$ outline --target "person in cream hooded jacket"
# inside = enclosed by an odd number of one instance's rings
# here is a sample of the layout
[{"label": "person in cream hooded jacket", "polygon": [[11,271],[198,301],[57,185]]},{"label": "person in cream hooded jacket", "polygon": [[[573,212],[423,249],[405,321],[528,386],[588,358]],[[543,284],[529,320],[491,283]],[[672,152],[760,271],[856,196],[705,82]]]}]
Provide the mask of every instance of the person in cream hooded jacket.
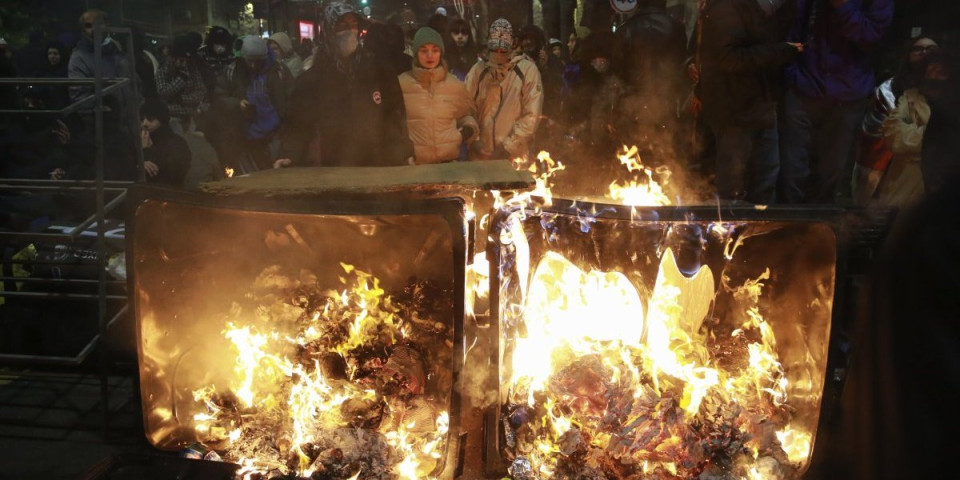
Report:
[{"label": "person in cream hooded jacket", "polygon": [[473,66],[467,76],[466,81],[467,92],[475,102],[480,124],[480,138],[474,145],[472,158],[481,160],[523,157],[530,154],[529,150],[541,115],[543,102],[543,89],[540,75],[535,63],[524,54],[515,52],[512,26],[504,19],[498,19],[491,25],[488,37],[488,59]]}]

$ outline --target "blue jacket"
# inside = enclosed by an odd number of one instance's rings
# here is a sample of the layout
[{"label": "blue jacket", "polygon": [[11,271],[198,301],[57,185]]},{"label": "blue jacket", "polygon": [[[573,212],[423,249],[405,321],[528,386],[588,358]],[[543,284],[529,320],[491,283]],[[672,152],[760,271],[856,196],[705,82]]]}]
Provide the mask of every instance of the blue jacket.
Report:
[{"label": "blue jacket", "polygon": [[[869,54],[870,50],[877,45],[892,22],[894,10],[894,0],[848,0],[839,7],[834,7],[829,0],[797,0],[797,19],[790,31],[788,41],[804,43],[804,52],[786,68],[786,78],[788,85],[795,86],[803,96],[841,101],[854,101],[867,97],[876,85]],[[811,30],[808,19],[811,12],[816,16]]]}]

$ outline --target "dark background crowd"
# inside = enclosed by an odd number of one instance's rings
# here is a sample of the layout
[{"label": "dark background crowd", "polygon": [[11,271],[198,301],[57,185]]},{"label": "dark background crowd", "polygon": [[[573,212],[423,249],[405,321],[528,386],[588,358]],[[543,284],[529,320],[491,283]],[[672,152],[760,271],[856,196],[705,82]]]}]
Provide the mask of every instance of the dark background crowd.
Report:
[{"label": "dark background crowd", "polygon": [[[268,169],[313,166],[395,166],[527,157],[545,149],[568,165],[570,177],[594,195],[623,169],[615,155],[622,145],[636,145],[646,165],[670,168],[678,182],[706,192],[702,199],[749,204],[815,204],[919,208],[895,230],[891,249],[882,261],[857,337],[856,370],[844,399],[846,425],[836,436],[836,470],[822,478],[931,478],[943,476],[955,450],[958,356],[956,246],[957,182],[960,178],[960,1],[833,0],[641,0],[630,15],[617,15],[609,1],[544,0],[537,2],[489,0],[482,15],[462,15],[458,4],[416,10],[392,1],[366,9],[350,2],[328,1],[316,10],[314,38],[300,38],[298,31],[242,36],[216,25],[202,32],[185,31],[154,43],[135,25],[114,24],[109,12],[88,9],[68,32],[41,25],[18,45],[0,39],[0,78],[90,80],[98,68],[104,77],[126,77],[132,81],[102,98],[105,177],[193,189],[201,182]],[[53,114],[92,94],[90,83],[71,85],[25,80],[18,85],[0,84],[0,110],[21,112],[0,114],[0,178],[89,179],[95,176],[96,125],[92,102],[67,114]],[[77,205],[6,193],[0,196],[0,228]],[[96,55],[97,26],[132,27],[129,33],[106,33]]]},{"label": "dark background crowd", "polygon": [[[949,22],[932,21],[928,13],[895,7],[893,0],[642,0],[630,15],[619,15],[605,2],[485,2],[488,25],[454,5],[427,10],[398,5],[391,11],[332,1],[318,9],[314,40],[284,33],[238,36],[220,26],[152,42],[134,25],[131,35],[107,33],[103,44],[101,66],[104,77],[130,77],[134,82],[104,97],[104,138],[107,179],[144,180],[184,188],[228,175],[289,166],[378,166],[531,157],[541,150],[552,151],[575,171],[600,173],[581,177],[611,178],[619,168],[615,153],[623,145],[636,145],[645,164],[668,167],[688,185],[710,185],[708,197],[734,202],[910,205],[928,191],[940,189],[953,170],[957,125],[957,35]],[[93,178],[94,138],[92,102],[67,116],[31,114],[30,110],[59,110],[91,93],[92,85],[21,84],[0,89],[2,108],[25,110],[0,118],[3,178]],[[77,31],[55,34],[39,26],[23,46],[0,43],[0,75],[8,77],[90,79],[94,72],[94,24],[113,25],[107,12],[89,9],[80,19]],[[438,61],[426,69],[420,50],[437,49]],[[958,10],[946,1],[943,15]]]}]

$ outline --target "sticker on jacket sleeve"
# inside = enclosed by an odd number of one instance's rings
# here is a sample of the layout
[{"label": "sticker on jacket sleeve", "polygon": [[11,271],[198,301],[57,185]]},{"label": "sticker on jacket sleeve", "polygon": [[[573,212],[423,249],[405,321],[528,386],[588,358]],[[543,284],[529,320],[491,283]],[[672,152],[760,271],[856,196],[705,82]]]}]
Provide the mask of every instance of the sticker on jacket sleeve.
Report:
[{"label": "sticker on jacket sleeve", "polygon": [[372,95],[372,98],[375,103],[379,105],[382,101],[382,97],[380,91],[374,91]]}]

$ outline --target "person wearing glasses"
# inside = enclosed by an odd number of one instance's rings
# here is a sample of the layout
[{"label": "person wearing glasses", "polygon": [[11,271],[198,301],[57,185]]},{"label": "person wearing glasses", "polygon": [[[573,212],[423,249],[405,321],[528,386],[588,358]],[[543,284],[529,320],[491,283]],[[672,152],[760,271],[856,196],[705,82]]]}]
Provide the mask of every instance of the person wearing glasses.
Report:
[{"label": "person wearing glasses", "polygon": [[520,51],[516,51],[512,26],[507,20],[500,18],[491,23],[488,35],[488,57],[486,61],[475,64],[466,77],[467,92],[475,102],[480,126],[480,138],[474,145],[472,158],[478,160],[501,159],[512,159],[529,156],[532,143],[543,107],[543,85],[536,64]]},{"label": "person wearing glasses", "polygon": [[444,42],[440,33],[430,27],[422,27],[415,34],[413,46],[415,53],[412,70],[399,74],[399,82],[402,89],[410,138],[414,147],[416,164],[444,163],[457,160],[460,156],[461,145],[470,143],[476,136],[478,129],[476,121],[471,114],[474,106],[462,82],[448,72],[444,58]]},{"label": "person wearing glasses", "polygon": [[862,122],[862,147],[854,172],[854,199],[858,205],[875,204],[905,206],[918,200],[924,191],[920,163],[920,154],[924,132],[930,116],[930,107],[919,89],[923,80],[928,56],[939,49],[938,43],[929,37],[919,37],[909,41],[901,64],[896,74],[875,88],[872,97],[872,104]]}]

